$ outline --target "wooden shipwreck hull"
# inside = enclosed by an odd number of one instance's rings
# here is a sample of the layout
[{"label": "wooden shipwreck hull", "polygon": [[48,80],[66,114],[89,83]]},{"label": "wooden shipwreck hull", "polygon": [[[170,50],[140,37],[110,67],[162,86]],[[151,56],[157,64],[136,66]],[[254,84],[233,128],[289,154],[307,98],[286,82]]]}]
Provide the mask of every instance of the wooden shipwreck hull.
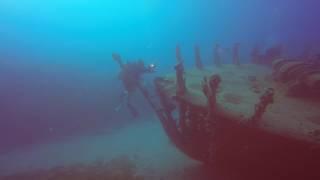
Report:
[{"label": "wooden shipwreck hull", "polygon": [[[209,167],[215,168],[218,172],[236,177],[236,179],[320,179],[320,103],[319,94],[315,93],[311,98],[294,96],[290,96],[288,84],[275,79],[282,77],[271,68],[252,64],[230,65],[184,70],[179,49],[177,49],[177,55],[178,63],[175,74],[170,74],[155,79],[155,84],[161,103],[161,107],[155,107],[165,130],[172,142],[183,152],[192,158],[203,162]],[[312,79],[312,85],[316,87],[319,81]],[[314,77],[314,73],[309,73]]]}]

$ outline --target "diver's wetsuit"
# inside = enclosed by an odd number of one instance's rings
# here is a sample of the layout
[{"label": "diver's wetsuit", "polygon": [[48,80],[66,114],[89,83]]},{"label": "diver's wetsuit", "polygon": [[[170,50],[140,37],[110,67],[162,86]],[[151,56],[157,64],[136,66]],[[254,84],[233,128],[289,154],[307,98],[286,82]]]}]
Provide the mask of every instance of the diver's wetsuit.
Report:
[{"label": "diver's wetsuit", "polygon": [[123,97],[124,100],[133,117],[138,117],[139,113],[136,109],[131,103],[131,97],[133,92],[140,86],[142,75],[145,73],[151,73],[152,71],[148,68],[146,68],[143,61],[141,60],[137,60],[139,61],[132,62],[126,63],[128,64],[123,64],[122,70],[120,73],[120,79],[122,80],[125,90]]}]

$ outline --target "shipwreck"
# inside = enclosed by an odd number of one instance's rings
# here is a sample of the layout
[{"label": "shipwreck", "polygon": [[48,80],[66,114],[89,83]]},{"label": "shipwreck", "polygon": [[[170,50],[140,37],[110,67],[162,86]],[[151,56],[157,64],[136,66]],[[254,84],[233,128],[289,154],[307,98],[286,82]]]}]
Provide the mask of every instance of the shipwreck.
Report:
[{"label": "shipwreck", "polygon": [[154,83],[158,98],[156,99],[145,89],[141,85],[140,89],[145,97],[157,114],[167,135],[176,147],[191,158],[203,162],[207,167],[216,169],[218,173],[232,175],[238,179],[320,179],[320,64],[283,58],[273,59],[269,66],[256,63],[240,64],[238,56],[234,56],[233,64],[221,64],[220,60],[213,61],[214,66],[204,66],[201,61],[201,57],[199,47],[195,46],[195,68],[186,70],[183,64],[183,58],[178,45],[176,51],[177,63],[175,67],[175,72],[155,79]]}]

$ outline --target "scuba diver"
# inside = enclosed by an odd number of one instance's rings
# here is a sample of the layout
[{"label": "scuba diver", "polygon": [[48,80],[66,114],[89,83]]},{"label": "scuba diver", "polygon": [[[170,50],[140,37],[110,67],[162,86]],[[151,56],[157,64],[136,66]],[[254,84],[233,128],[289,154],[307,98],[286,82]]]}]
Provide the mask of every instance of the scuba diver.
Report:
[{"label": "scuba diver", "polygon": [[154,64],[150,64],[147,66],[145,66],[144,61],[140,59],[136,61],[130,62],[124,64],[120,55],[116,53],[113,53],[112,56],[113,60],[117,62],[121,68],[121,72],[119,73],[119,77],[123,84],[125,90],[122,94],[121,99],[122,99],[120,104],[115,108],[115,111],[119,111],[122,107],[124,105],[126,105],[134,118],[135,118],[139,117],[139,113],[137,110],[131,103],[132,94],[138,89],[141,87],[142,76],[147,73],[151,73],[155,72],[155,70],[156,66]]}]

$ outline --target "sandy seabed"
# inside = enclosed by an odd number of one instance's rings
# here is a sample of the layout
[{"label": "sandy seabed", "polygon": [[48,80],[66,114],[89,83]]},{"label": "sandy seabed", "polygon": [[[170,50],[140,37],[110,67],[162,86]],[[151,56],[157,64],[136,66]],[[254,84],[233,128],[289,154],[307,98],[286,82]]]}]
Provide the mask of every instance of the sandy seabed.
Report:
[{"label": "sandy seabed", "polygon": [[97,180],[102,179],[119,180],[132,179],[136,180],[145,179],[171,180],[186,179],[195,179],[199,180],[201,175],[201,164],[187,157],[176,149],[170,142],[163,130],[160,123],[156,121],[149,121],[145,120],[134,123],[111,133],[101,135],[89,136],[73,137],[61,142],[34,145],[30,147],[5,154],[0,156],[0,175],[0,179],[13,180],[18,179],[49,180],[95,179]]}]

